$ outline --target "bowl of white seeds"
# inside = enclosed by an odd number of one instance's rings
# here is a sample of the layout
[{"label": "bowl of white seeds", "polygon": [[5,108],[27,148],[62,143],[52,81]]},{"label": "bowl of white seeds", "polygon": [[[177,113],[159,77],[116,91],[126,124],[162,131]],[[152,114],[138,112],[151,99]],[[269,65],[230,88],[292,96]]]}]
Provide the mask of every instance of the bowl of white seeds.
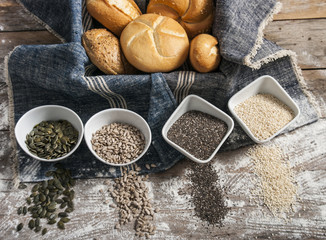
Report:
[{"label": "bowl of white seeds", "polygon": [[115,108],[104,110],[97,113],[90,118],[85,125],[84,138],[89,149],[96,158],[106,164],[114,166],[125,166],[136,162],[146,153],[151,143],[151,139],[152,137],[150,128],[146,121],[138,114],[130,110]]},{"label": "bowl of white seeds", "polygon": [[264,143],[269,141],[284,130],[297,119],[300,114],[300,109],[290,96],[282,87],[277,80],[270,76],[265,75],[258,78],[231,97],[228,103],[228,108],[238,123],[253,141],[257,143]]}]

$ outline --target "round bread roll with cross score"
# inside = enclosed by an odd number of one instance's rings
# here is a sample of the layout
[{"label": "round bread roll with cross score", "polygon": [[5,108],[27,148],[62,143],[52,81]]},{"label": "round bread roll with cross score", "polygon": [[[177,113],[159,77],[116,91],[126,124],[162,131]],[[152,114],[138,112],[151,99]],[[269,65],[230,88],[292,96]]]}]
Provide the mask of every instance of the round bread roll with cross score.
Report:
[{"label": "round bread roll with cross score", "polygon": [[155,14],[143,14],[126,26],[121,35],[120,42],[123,52],[129,63],[130,63],[136,68],[145,72],[169,72],[181,66],[187,58],[189,49],[189,41],[185,31],[178,22],[168,17],[162,16]]},{"label": "round bread roll with cross score", "polygon": [[190,46],[189,56],[191,64],[196,71],[204,73],[209,72],[210,72],[214,70],[218,67],[221,60],[221,58],[217,44],[218,44],[218,40],[214,36],[207,34],[201,34],[199,35],[198,35],[191,41]]},{"label": "round bread roll with cross score", "polygon": [[86,0],[86,6],[88,11],[90,15],[98,21],[105,27],[117,36],[119,37],[122,31],[126,25],[141,15],[141,11],[137,5],[133,0]]},{"label": "round bread roll with cross score", "polygon": [[214,7],[213,0],[150,0],[150,1],[147,7],[147,13],[154,13],[170,17],[179,22],[186,31],[190,39],[201,33],[208,33],[211,29],[213,23],[214,17]]}]

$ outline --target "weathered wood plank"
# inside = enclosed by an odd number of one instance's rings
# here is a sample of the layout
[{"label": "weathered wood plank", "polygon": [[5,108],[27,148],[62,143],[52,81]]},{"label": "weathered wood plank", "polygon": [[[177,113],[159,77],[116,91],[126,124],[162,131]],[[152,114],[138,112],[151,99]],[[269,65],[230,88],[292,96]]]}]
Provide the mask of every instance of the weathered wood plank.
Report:
[{"label": "weathered wood plank", "polygon": [[39,23],[32,18],[29,13],[28,13],[14,0],[0,0],[0,32],[3,31],[14,31],[37,30],[44,30],[45,28]]},{"label": "weathered wood plank", "polygon": [[23,44],[29,45],[32,44],[38,45],[36,44],[56,44],[61,43],[61,41],[47,31],[30,31],[28,32],[0,32],[0,37],[1,41],[0,48],[0,64],[2,64],[5,56],[11,51],[13,50],[15,46]]},{"label": "weathered wood plank", "polygon": [[9,130],[9,123],[8,119],[9,115],[9,104],[7,92],[8,92],[8,88],[6,84],[0,80],[0,131],[7,130]]},{"label": "weathered wood plank", "polygon": [[[11,141],[9,131],[0,131],[0,180],[9,180],[13,179],[13,172],[11,155],[13,150]],[[3,191],[2,187],[0,187],[0,193]]]},{"label": "weathered wood plank", "polygon": [[297,53],[298,57],[298,63],[302,69],[319,68],[326,68],[326,23],[326,19],[313,19],[315,20],[275,21],[269,24],[265,30],[265,37],[270,40],[274,42],[283,48],[291,50]]},{"label": "weathered wood plank", "polygon": [[278,1],[282,3],[282,10],[273,18],[276,20],[302,19],[322,18],[326,18],[326,3],[325,1],[315,0],[280,0]]},{"label": "weathered wood plank", "polygon": [[321,113],[321,117],[325,118],[326,116],[326,70],[306,70],[302,72],[306,82],[309,89],[314,96]]}]

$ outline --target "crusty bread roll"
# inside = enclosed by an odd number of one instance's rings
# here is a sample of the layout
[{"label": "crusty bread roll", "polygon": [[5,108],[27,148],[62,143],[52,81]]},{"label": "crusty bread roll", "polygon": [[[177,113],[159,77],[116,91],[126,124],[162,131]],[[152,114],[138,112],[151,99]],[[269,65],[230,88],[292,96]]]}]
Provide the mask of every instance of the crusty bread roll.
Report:
[{"label": "crusty bread roll", "polygon": [[190,39],[201,33],[208,33],[211,29],[214,18],[214,9],[213,0],[150,0],[150,1],[147,7],[147,13],[154,13],[170,17],[174,19],[179,22],[186,31]]},{"label": "crusty bread roll", "polygon": [[122,31],[127,24],[137,18],[141,13],[141,12],[136,3],[132,0],[87,0],[86,5],[89,14],[93,17],[117,36],[119,37]]},{"label": "crusty bread roll", "polygon": [[127,61],[123,55],[120,46],[119,39],[106,29],[92,29],[84,33],[82,37],[82,44],[85,49],[88,56],[93,64],[97,66],[100,70],[106,74],[131,74],[135,72],[135,70]]},{"label": "crusty bread roll", "polygon": [[204,72],[202,73],[209,72],[215,70],[218,66],[220,62],[221,58],[217,44],[218,44],[218,40],[213,36],[208,34],[201,34],[192,39],[192,40],[190,44],[190,50],[189,54],[192,67],[199,72]]},{"label": "crusty bread roll", "polygon": [[182,65],[188,56],[189,46],[189,41],[186,33],[179,23],[171,18],[154,14],[144,14],[129,24],[127,26],[123,31],[120,38],[121,47],[127,60],[135,67],[140,70],[146,72],[167,72],[175,69]]}]

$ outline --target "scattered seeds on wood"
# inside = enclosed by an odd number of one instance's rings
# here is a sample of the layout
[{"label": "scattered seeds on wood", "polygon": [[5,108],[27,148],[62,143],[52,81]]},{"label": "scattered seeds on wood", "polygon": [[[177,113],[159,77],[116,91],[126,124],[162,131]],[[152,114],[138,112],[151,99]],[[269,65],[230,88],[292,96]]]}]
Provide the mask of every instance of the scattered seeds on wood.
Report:
[{"label": "scattered seeds on wood", "polygon": [[195,215],[202,220],[219,227],[223,226],[223,221],[227,214],[230,209],[227,206],[224,199],[224,191],[218,183],[219,179],[216,171],[210,163],[204,164],[200,164],[192,162],[190,164],[190,172],[186,175],[191,181],[191,199],[194,206]]},{"label": "scattered seeds on wood", "polygon": [[254,165],[254,172],[257,177],[254,189],[251,193],[261,199],[275,217],[286,218],[286,214],[291,212],[295,203],[297,195],[297,186],[295,182],[293,171],[289,161],[285,159],[285,156],[280,147],[273,145],[269,146],[261,145],[256,145],[248,150],[247,154]]}]

